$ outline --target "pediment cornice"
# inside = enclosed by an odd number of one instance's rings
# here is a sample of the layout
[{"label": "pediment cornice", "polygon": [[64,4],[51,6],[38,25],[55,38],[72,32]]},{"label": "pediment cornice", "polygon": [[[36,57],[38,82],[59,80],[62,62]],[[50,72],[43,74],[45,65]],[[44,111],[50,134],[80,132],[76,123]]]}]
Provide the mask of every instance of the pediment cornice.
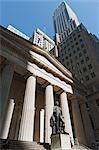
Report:
[{"label": "pediment cornice", "polygon": [[[72,75],[61,63],[47,52],[36,46],[31,44],[32,43],[28,41],[13,33],[4,28],[2,28],[0,29],[1,35],[1,39],[2,43],[6,48],[6,46],[10,48],[10,50],[18,55],[19,55],[24,59],[26,59],[31,62],[36,64],[41,68],[43,68],[49,72],[50,72],[55,76],[59,77],[62,81],[63,80],[68,83],[72,83],[73,82],[72,79],[73,81]],[[31,52],[34,52],[40,55],[46,59],[62,73],[62,74],[59,73],[52,69],[41,61],[40,59],[39,61],[35,55],[31,55]]]}]

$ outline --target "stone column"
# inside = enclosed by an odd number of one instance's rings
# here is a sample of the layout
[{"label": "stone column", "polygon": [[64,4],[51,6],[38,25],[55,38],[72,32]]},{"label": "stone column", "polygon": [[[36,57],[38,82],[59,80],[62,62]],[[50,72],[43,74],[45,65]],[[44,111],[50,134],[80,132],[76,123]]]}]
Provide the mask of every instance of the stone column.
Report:
[{"label": "stone column", "polygon": [[84,144],[86,145],[86,141],[85,132],[83,126],[83,124],[80,111],[78,102],[77,98],[72,98],[71,103],[72,107],[72,111],[73,117],[74,126],[76,137],[77,138],[79,143]]},{"label": "stone column", "polygon": [[93,126],[94,130],[95,138],[98,142],[99,140],[99,107],[96,102],[96,99],[99,99],[99,92],[97,93],[96,93],[92,96],[93,95],[89,96],[88,96],[87,100],[88,98],[89,111],[91,122]]},{"label": "stone column", "polygon": [[22,104],[20,101],[17,106],[17,113],[16,111],[17,115],[16,120],[15,132],[14,139],[17,140],[18,138],[18,133],[21,119],[21,116]]},{"label": "stone column", "polygon": [[3,119],[3,126],[1,131],[0,136],[2,139],[7,139],[9,131],[11,121],[14,108],[14,104],[15,104],[13,99],[10,99],[6,113],[4,118]]},{"label": "stone column", "polygon": [[[92,118],[93,124],[94,124],[94,128],[96,131],[97,132],[98,131],[99,131],[99,117],[98,113],[99,115],[99,109],[96,103],[96,99],[98,99],[99,97],[99,96],[97,97],[93,96],[91,99],[91,97],[87,98],[91,100],[88,100],[88,103],[90,111],[89,112]],[[99,136],[99,132],[98,133]]]},{"label": "stone column", "polygon": [[44,109],[41,109],[40,114],[40,143],[44,143]]},{"label": "stone column", "polygon": [[52,85],[48,85],[46,88],[45,93],[45,104],[46,102],[45,107],[45,143],[51,143],[51,139],[50,138],[52,131],[51,127],[50,126],[50,119],[53,113],[54,102],[53,87]]},{"label": "stone column", "polygon": [[6,63],[1,73],[0,74],[0,121],[1,123],[0,124],[4,123],[2,122],[2,118],[4,118],[4,117],[5,113],[4,115],[6,109],[8,98],[11,84],[13,76],[14,71],[14,67],[13,64],[9,63],[11,62],[6,62]]},{"label": "stone column", "polygon": [[83,98],[80,102],[80,105],[82,117],[85,131],[86,135],[87,142],[90,147],[92,144],[93,143],[95,143],[95,138],[93,129],[91,123],[88,112],[86,108],[86,105],[84,100]]},{"label": "stone column", "polygon": [[27,141],[33,141],[33,135],[34,127],[34,123],[35,107],[35,97],[36,81],[36,76],[35,78],[32,74],[32,76],[28,77],[26,85],[26,87],[24,101],[22,113],[21,122],[19,131],[19,135],[18,140]]},{"label": "stone column", "polygon": [[72,129],[71,122],[70,118],[69,109],[68,103],[67,96],[66,92],[63,92],[60,96],[61,106],[62,110],[62,114],[64,118],[65,126],[65,130],[68,134],[69,132],[69,136],[70,134],[72,144],[74,145],[74,142]]}]

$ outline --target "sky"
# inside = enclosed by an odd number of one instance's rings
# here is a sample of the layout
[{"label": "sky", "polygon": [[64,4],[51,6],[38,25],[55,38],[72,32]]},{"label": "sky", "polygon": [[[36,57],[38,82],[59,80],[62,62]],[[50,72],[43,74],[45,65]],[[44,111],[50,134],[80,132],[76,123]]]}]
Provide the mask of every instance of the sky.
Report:
[{"label": "sky", "polygon": [[[0,25],[6,27],[10,24],[27,35],[27,36],[31,37],[36,28],[39,28],[46,33],[49,37],[53,38],[54,34],[53,19],[53,13],[56,8],[62,1],[63,0],[0,0],[0,21]],[[73,10],[76,14],[80,23],[82,22],[84,24],[88,31],[94,34],[99,38],[99,0],[65,0],[67,3]]]}]

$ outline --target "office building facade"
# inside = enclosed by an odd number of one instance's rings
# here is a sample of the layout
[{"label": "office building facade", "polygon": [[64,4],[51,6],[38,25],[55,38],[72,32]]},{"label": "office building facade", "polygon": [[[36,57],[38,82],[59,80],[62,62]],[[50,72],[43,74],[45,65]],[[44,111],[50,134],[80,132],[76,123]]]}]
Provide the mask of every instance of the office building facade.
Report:
[{"label": "office building facade", "polygon": [[68,36],[68,37],[59,44],[58,45],[58,60],[67,68],[72,72],[74,78],[78,79],[79,81],[87,87],[87,93],[86,98],[87,96],[87,101],[86,105],[88,109],[91,121],[96,139],[96,141],[98,141],[99,143],[99,120],[98,116],[99,112],[99,39],[87,31],[85,27],[81,24]]},{"label": "office building facade", "polygon": [[[81,83],[87,87],[87,92],[86,99],[87,97],[86,106],[87,107],[93,129],[96,141],[99,143],[99,116],[98,118],[99,110],[99,39],[94,35],[88,32],[84,25],[81,23],[80,25],[76,16],[71,9],[68,8],[70,7],[65,7],[68,5],[64,2],[62,2],[56,10],[55,10],[53,19],[54,19],[55,34],[56,33],[58,33],[60,37],[60,40],[61,42],[57,44],[57,59],[67,68],[72,72],[74,78],[78,79]],[[69,17],[71,17],[71,23],[74,19],[75,23],[74,29],[70,31],[72,32],[65,33],[66,29],[65,27],[69,27]],[[52,53],[55,54],[54,50],[53,49]],[[74,17],[74,18],[72,17],[73,15]],[[64,19],[64,24],[63,22]]]}]

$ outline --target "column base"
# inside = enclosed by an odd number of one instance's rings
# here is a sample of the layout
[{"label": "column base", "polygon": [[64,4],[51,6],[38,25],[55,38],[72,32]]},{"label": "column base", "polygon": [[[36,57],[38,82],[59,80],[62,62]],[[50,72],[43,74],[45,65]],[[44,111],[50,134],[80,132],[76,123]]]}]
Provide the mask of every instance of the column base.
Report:
[{"label": "column base", "polygon": [[61,134],[51,135],[51,150],[71,150],[71,144],[70,137],[68,133],[63,133],[65,134]]}]

